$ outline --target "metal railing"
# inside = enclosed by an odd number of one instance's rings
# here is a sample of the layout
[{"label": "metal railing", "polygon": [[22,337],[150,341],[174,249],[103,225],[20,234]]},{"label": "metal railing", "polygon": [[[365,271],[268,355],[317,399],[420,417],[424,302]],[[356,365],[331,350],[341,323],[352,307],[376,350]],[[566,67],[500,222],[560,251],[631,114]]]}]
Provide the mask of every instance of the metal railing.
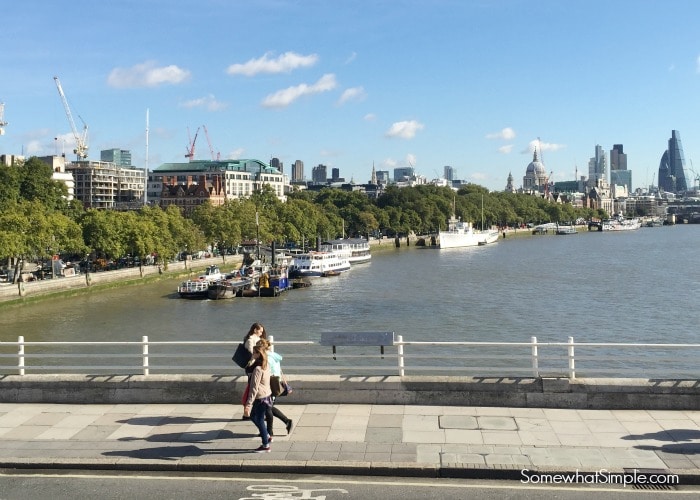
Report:
[{"label": "metal railing", "polygon": [[[406,341],[398,334],[387,350],[371,345],[338,347],[340,352],[314,341],[272,341],[284,354],[283,366],[286,374],[305,373],[373,375],[455,374],[465,376],[538,377],[565,377],[574,380],[578,374],[587,377],[640,377],[647,378],[700,379],[700,370],[693,361],[698,358],[699,344],[601,343],[576,343],[572,336],[565,342],[540,342],[533,335],[528,342],[454,342]],[[103,373],[136,375],[202,373],[238,373],[240,369],[230,359],[239,341],[151,341],[146,335],[139,341],[92,342],[64,341],[33,342],[20,336],[16,342],[0,342],[0,375],[25,375],[29,373]]]}]

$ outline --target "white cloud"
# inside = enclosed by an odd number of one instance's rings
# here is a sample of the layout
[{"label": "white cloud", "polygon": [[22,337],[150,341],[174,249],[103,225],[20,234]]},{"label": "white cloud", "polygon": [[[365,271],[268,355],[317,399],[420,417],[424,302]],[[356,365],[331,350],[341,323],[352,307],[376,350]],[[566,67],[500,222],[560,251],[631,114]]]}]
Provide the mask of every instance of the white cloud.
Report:
[{"label": "white cloud", "polygon": [[242,158],[245,151],[245,149],[243,148],[237,148],[229,153],[227,157],[227,159],[238,159]]},{"label": "white cloud", "polygon": [[381,162],[381,165],[385,168],[394,168],[398,165],[397,161],[391,158],[387,158]]},{"label": "white cloud", "polygon": [[405,161],[408,166],[415,167],[417,160],[416,155],[410,153],[406,155]]},{"label": "white cloud", "polygon": [[372,121],[376,120],[376,115],[373,113],[368,113],[362,118],[366,121]]},{"label": "white cloud", "polygon": [[514,145],[510,144],[511,145],[505,145],[498,148],[499,153],[506,154],[508,154],[512,152]]},{"label": "white cloud", "polygon": [[514,130],[509,127],[507,127],[496,133],[491,133],[486,135],[486,139],[494,139],[511,140],[515,138],[516,134]]},{"label": "white cloud", "polygon": [[32,140],[27,142],[24,146],[24,153],[26,157],[43,153],[45,150],[44,146],[40,140]]},{"label": "white cloud", "polygon": [[122,88],[155,87],[165,84],[178,84],[188,80],[192,74],[187,70],[182,69],[175,65],[157,67],[155,61],[147,61],[147,62],[135,65],[130,68],[114,68],[110,73],[108,77],[108,84],[113,87]]},{"label": "white cloud", "polygon": [[349,88],[344,91],[339,99],[337,104],[341,105],[349,101],[361,101],[366,98],[366,94],[363,87],[357,87]]},{"label": "white cloud", "polygon": [[241,64],[232,64],[227,69],[227,73],[231,75],[236,75],[253,76],[262,73],[272,74],[281,73],[288,73],[295,69],[305,67],[313,66],[318,60],[318,56],[314,54],[304,56],[293,52],[287,52],[274,59],[270,59],[271,53],[267,53],[257,59],[251,59],[245,63]]},{"label": "white cloud", "polygon": [[180,103],[179,106],[185,108],[197,108],[199,107],[204,108],[208,111],[220,111],[227,108],[228,104],[223,102],[217,101],[214,95],[210,94],[207,96],[194,99],[186,101]]},{"label": "white cloud", "polygon": [[537,148],[538,152],[545,151],[557,151],[566,148],[566,145],[562,144],[550,143],[542,142],[538,140],[532,140],[528,145],[527,149],[522,151],[522,154],[533,153]]},{"label": "white cloud", "polygon": [[423,124],[415,120],[408,121],[402,121],[393,123],[389,129],[385,134],[388,137],[396,137],[406,139],[410,139],[414,137],[418,131],[424,128]]},{"label": "white cloud", "polygon": [[353,51],[350,55],[346,60],[345,63],[346,65],[351,63],[356,59],[357,55],[357,53]]},{"label": "white cloud", "polygon": [[261,102],[264,107],[286,107],[299,98],[306,95],[311,95],[332,90],[338,85],[334,74],[325,74],[315,84],[302,84],[284,89],[269,95]]}]

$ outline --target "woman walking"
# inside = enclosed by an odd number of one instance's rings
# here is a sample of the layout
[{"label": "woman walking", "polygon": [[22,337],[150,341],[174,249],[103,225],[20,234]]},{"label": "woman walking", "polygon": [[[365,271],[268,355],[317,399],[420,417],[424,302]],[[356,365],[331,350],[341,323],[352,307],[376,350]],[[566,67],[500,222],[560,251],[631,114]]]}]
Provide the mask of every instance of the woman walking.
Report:
[{"label": "woman walking", "polygon": [[[257,345],[261,347],[266,353],[271,377],[278,377],[281,383],[283,376],[281,366],[281,360],[284,358],[279,354],[271,350],[271,345],[267,339],[261,339]],[[275,406],[276,398],[273,394],[272,399],[273,404],[267,408],[266,417],[267,429],[270,436],[273,437],[273,426],[275,417],[281,420],[285,425],[288,434],[290,434],[293,426],[293,421],[286,416],[280,409]]]},{"label": "woman walking", "polygon": [[248,386],[248,396],[244,408],[244,417],[249,417],[258,429],[262,440],[262,445],[253,451],[259,453],[268,452],[271,450],[270,443],[272,440],[268,433],[265,418],[266,418],[267,408],[272,406],[272,402],[270,384],[270,370],[268,362],[266,350],[260,346],[255,346],[253,350],[253,357],[251,361],[252,372],[249,377]]},{"label": "woman walking", "polygon": [[243,340],[245,347],[251,354],[253,354],[254,348],[260,339],[267,339],[267,333],[263,325],[257,322],[252,324],[248,332]]}]

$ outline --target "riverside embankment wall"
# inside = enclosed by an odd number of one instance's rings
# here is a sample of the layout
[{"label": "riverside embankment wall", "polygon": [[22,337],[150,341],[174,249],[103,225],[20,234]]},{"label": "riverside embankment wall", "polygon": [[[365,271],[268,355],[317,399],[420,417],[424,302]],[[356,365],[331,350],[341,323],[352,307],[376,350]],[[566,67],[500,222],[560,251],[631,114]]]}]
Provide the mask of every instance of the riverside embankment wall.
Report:
[{"label": "riverside embankment wall", "polygon": [[232,269],[240,264],[243,257],[239,256],[227,256],[225,265],[221,257],[216,257],[171,263],[166,271],[154,265],[113,270],[58,278],[16,283],[0,283],[0,302],[48,295],[73,290],[92,288],[123,282],[133,282],[162,275],[171,277],[180,275],[195,274],[210,265],[215,264],[227,270]]},{"label": "riverside embankment wall", "polygon": [[[429,377],[425,376],[405,377],[381,376],[355,377],[310,375],[289,377],[295,392],[284,399],[284,404],[357,404],[532,407],[581,409],[637,409],[700,410],[700,381],[694,380],[522,378]],[[247,381],[245,376],[209,375],[55,375],[0,375],[0,403],[127,404],[164,404],[168,403],[207,404],[239,403]]]}]

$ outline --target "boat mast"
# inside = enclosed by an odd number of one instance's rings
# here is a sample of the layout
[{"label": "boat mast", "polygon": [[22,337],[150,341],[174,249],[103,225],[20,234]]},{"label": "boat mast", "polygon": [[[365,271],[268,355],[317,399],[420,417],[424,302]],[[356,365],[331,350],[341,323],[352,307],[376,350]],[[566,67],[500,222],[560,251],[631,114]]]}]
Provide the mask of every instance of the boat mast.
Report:
[{"label": "boat mast", "polygon": [[485,228],[484,225],[484,202],[483,193],[481,199],[482,205],[481,209],[482,223],[481,229],[483,232]]}]

